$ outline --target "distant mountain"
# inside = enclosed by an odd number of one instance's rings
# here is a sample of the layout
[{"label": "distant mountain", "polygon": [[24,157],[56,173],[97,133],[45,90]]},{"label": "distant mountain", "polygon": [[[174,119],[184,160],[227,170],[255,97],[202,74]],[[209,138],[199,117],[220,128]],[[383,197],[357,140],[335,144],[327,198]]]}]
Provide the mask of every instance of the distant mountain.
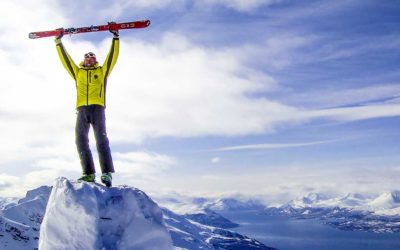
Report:
[{"label": "distant mountain", "polygon": [[44,186],[28,192],[25,198],[21,199],[16,203],[11,204],[4,209],[0,211],[0,249],[11,249],[16,250],[37,249],[38,245],[40,227],[44,214],[44,213],[51,188]]},{"label": "distant mountain", "polygon": [[190,250],[195,249],[206,249],[204,250],[214,249],[223,250],[221,249],[244,250],[273,250],[275,249],[266,246],[258,241],[231,231],[216,227],[207,226],[203,224],[194,222],[182,215],[179,215],[165,208],[163,209],[164,217],[174,243],[174,246],[178,249],[186,249]]},{"label": "distant mountain", "polygon": [[298,208],[311,207],[317,204],[320,204],[329,199],[328,198],[326,195],[317,193],[311,193],[304,197],[300,197],[289,202],[285,205],[288,205],[293,208]]},{"label": "distant mountain", "polygon": [[207,209],[217,212],[230,211],[242,211],[246,210],[251,211],[260,211],[264,210],[265,206],[261,201],[253,199],[222,198],[218,198],[214,199],[212,198],[194,197],[181,196],[176,194],[171,196],[156,197],[155,199],[163,206],[168,208],[179,214],[190,214],[203,213]]},{"label": "distant mountain", "polygon": [[391,210],[392,209],[396,209],[400,207],[400,191],[395,191],[382,193],[381,195],[369,202],[369,206],[375,210],[379,210],[380,211],[383,209]]},{"label": "distant mountain", "polygon": [[[190,217],[190,215],[179,215],[166,208],[160,209],[145,193],[135,188],[125,186],[108,189],[98,184],[81,183],[70,181],[64,178],[58,178],[54,184],[54,188],[45,186],[29,191],[25,197],[0,211],[0,249],[11,249],[15,250],[32,249],[37,249],[40,241],[41,249],[67,249],[59,246],[80,246],[76,249],[93,249],[102,245],[111,249],[131,249],[131,247],[121,247],[121,244],[126,246],[130,244],[148,244],[142,249],[168,249],[168,237],[172,237],[172,244],[175,249],[231,249],[266,250],[272,249],[255,240],[223,228],[232,226],[230,221],[210,210],[204,209],[206,213],[203,217]],[[199,203],[205,202],[199,199]],[[119,242],[117,247],[115,242]]]},{"label": "distant mountain", "polygon": [[259,201],[251,199],[247,200],[240,200],[232,198],[222,198],[211,202],[208,202],[206,205],[207,208],[212,210],[219,211],[235,211],[254,210],[254,211],[261,210],[262,210],[266,207]]},{"label": "distant mountain", "polygon": [[209,226],[218,227],[224,229],[234,228],[239,226],[239,224],[233,222],[227,219],[221,215],[209,209],[205,209],[201,212],[190,214],[186,214],[184,217],[186,218],[202,224],[205,225]]},{"label": "distant mountain", "polygon": [[359,194],[350,193],[342,197],[331,197],[321,194],[311,193],[304,197],[300,197],[277,207],[269,207],[265,209],[265,213],[277,215],[276,214],[292,216],[292,217],[305,219],[310,218],[315,218],[322,219],[324,223],[328,224],[340,229],[347,230],[358,230],[374,232],[378,233],[383,232],[400,232],[400,191],[394,191],[381,194],[376,197],[372,197]]}]

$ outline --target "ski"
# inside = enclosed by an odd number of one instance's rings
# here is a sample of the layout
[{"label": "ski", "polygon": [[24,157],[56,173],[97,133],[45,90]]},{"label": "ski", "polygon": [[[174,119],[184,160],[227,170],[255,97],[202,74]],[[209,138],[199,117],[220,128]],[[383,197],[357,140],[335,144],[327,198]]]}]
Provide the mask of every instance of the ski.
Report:
[{"label": "ski", "polygon": [[150,20],[143,20],[141,21],[137,21],[121,23],[110,23],[106,25],[99,25],[86,27],[72,28],[62,29],[64,28],[47,31],[43,31],[33,32],[29,33],[29,37],[30,39],[34,39],[46,37],[57,36],[61,33],[59,32],[64,32],[64,35],[68,34],[72,35],[73,34],[85,33],[92,32],[107,31],[111,28],[114,30],[132,29],[139,28],[145,28],[149,26],[150,24]]}]

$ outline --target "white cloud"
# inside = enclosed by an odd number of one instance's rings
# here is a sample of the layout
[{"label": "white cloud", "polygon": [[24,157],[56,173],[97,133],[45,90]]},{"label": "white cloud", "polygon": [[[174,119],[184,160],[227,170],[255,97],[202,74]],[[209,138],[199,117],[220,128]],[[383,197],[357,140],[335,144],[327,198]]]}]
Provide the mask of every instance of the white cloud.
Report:
[{"label": "white cloud", "polygon": [[201,5],[205,5],[203,4],[210,5],[220,5],[228,7],[238,11],[246,12],[251,11],[257,8],[264,6],[272,5],[272,4],[281,2],[283,0],[204,0],[200,1],[197,1],[196,4]]},{"label": "white cloud", "polygon": [[304,118],[307,120],[320,118],[324,118],[330,120],[345,122],[357,121],[362,120],[379,118],[400,116],[400,104],[384,104],[382,105],[370,105],[354,107],[338,108],[327,109],[315,110],[311,110],[298,113],[297,118],[301,119]]},{"label": "white cloud", "polygon": [[1,188],[0,192],[0,196],[11,197],[23,197],[27,191],[34,189],[40,186],[45,185],[49,186],[53,183],[54,179],[60,176],[67,176],[64,170],[61,174],[61,171],[53,169],[51,170],[45,169],[47,170],[41,170],[29,172],[24,175],[20,176],[7,175],[3,174],[0,177],[0,183],[5,183],[5,185]]},{"label": "white cloud", "polygon": [[[78,4],[71,2],[61,2],[64,9],[64,13],[72,14],[80,16],[80,19],[89,21],[94,18],[100,17],[105,18],[114,18],[119,16],[128,11],[159,10],[183,10],[189,6],[193,5],[199,8],[203,8],[211,6],[223,6],[241,12],[249,12],[263,6],[268,6],[283,1],[281,0],[206,0],[132,0],[123,0],[99,6],[98,1],[93,0],[89,0]],[[92,7],[96,5],[96,8]]]},{"label": "white cloud", "polygon": [[122,178],[126,179],[140,177],[144,177],[153,175],[163,171],[175,165],[177,160],[173,157],[150,152],[136,152],[120,153],[118,152],[114,154],[114,165],[118,167],[117,172],[121,174]]},{"label": "white cloud", "polygon": [[298,147],[303,147],[317,145],[318,145],[331,142],[333,141],[317,141],[317,142],[297,143],[284,143],[278,144],[280,143],[268,144],[269,143],[263,144],[252,144],[244,145],[232,146],[215,149],[212,151],[230,151],[243,150],[264,149],[280,149]]},{"label": "white cloud", "polygon": [[[162,187],[177,191],[178,193],[196,197],[215,197],[236,195],[240,193],[246,196],[257,197],[262,199],[268,204],[277,204],[286,202],[294,198],[305,195],[311,192],[319,192],[334,195],[342,195],[351,192],[356,193],[375,194],[391,190],[398,189],[398,182],[396,178],[399,174],[400,167],[396,166],[382,166],[378,168],[375,166],[368,166],[362,161],[369,161],[365,159],[358,162],[359,163],[348,161],[329,163],[321,163],[317,165],[307,165],[297,164],[282,166],[265,166],[261,167],[255,171],[247,168],[245,172],[238,172],[234,169],[213,175],[182,175],[178,174],[172,177],[167,180],[161,177],[154,180],[157,184],[157,189],[151,186],[146,184],[142,186],[146,191],[157,193],[158,187]],[[186,184],[190,182],[190,187]]]},{"label": "white cloud", "polygon": [[18,177],[5,174],[0,174],[0,186],[1,190],[7,189],[8,188],[13,185],[19,181],[19,179]]},{"label": "white cloud", "polygon": [[298,103],[316,108],[334,107],[338,106],[351,105],[363,103],[385,103],[389,100],[394,101],[396,97],[400,96],[400,84],[375,84],[377,85],[372,85],[361,88],[348,88],[337,90],[331,90],[309,91],[306,93],[298,93],[291,95],[286,100],[290,102],[295,104]]},{"label": "white cloud", "polygon": [[[248,69],[234,54],[227,51],[217,51],[196,46],[179,34],[167,33],[159,44],[151,44],[129,39],[122,40],[120,59],[109,81],[108,90],[108,110],[110,119],[109,126],[115,139],[132,141],[151,136],[172,136],[185,137],[207,135],[235,135],[257,133],[273,130],[275,124],[285,119],[295,112],[294,108],[262,98],[254,98],[247,95],[262,90],[267,90],[276,84],[273,79],[260,72],[256,78],[253,76],[254,70]],[[109,44],[104,42],[101,51],[107,51]]]},{"label": "white cloud", "polygon": [[220,163],[221,161],[222,160],[218,157],[215,157],[211,159],[211,163],[216,164]]}]

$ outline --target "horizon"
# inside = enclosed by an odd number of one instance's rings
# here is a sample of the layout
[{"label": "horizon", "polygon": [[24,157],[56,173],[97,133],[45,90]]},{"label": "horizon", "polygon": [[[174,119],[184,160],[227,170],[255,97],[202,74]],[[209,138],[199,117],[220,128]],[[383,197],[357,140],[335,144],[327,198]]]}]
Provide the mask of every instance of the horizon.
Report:
[{"label": "horizon", "polygon": [[[109,21],[122,22],[149,19],[152,25],[145,29],[120,31],[120,53],[118,61],[108,81],[106,114],[109,139],[115,166],[114,185],[126,184],[151,193],[175,192],[197,196],[212,195],[220,196],[238,193],[250,196],[265,196],[276,201],[303,196],[311,192],[336,193],[380,193],[399,189],[400,165],[399,127],[400,121],[400,31],[400,6],[394,1],[383,2],[344,0],[334,2],[325,0],[301,1],[277,0],[243,1],[194,0],[134,2],[126,0],[111,4],[92,0],[80,3],[44,0],[36,3],[5,0],[3,4],[0,49],[1,65],[4,73],[0,94],[1,145],[0,150],[0,197],[22,196],[26,191],[41,185],[51,185],[56,177],[79,178],[81,169],[74,142],[75,106],[76,95],[73,81],[59,62],[53,38],[28,39],[28,33],[34,31],[105,24]],[[110,46],[112,35],[107,32],[64,36],[63,43],[77,65],[87,51],[93,51],[101,64]],[[100,172],[92,130],[90,140],[98,177]]]}]

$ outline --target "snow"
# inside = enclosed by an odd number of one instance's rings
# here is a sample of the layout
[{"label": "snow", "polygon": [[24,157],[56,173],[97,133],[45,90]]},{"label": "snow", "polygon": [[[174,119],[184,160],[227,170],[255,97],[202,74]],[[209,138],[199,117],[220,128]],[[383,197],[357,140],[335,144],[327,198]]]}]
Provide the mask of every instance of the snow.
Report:
[{"label": "snow", "polygon": [[393,191],[391,192],[386,192],[382,194],[372,201],[369,205],[374,208],[379,208],[392,209],[398,207],[400,207],[400,191]]},{"label": "snow", "polygon": [[70,181],[62,177],[55,180],[40,229],[39,250],[53,249],[147,249],[162,250],[173,249],[170,235],[164,223],[161,209],[148,196],[138,189],[125,186],[110,188],[97,184]]},{"label": "snow", "polygon": [[18,200],[18,198],[14,197],[7,197],[5,198],[0,198],[0,210],[6,209],[7,207],[12,206],[16,204],[17,204]]},{"label": "snow", "polygon": [[51,187],[43,186],[36,189],[27,192],[27,194],[25,198],[19,200],[17,205],[9,206],[5,209],[1,211],[1,215],[7,218],[16,222],[22,223],[34,227],[41,223],[42,217],[42,211],[44,211],[46,207],[48,196],[51,191]]},{"label": "snow", "polygon": [[316,208],[321,207],[330,208],[337,207],[363,211],[368,211],[377,213],[381,214],[392,215],[399,214],[400,204],[400,191],[392,191],[383,193],[376,197],[372,197],[360,194],[354,193],[349,193],[343,196],[335,197],[332,198],[322,194],[311,193],[304,197],[300,197],[289,202],[285,206],[290,206],[294,208]]},{"label": "snow", "polygon": [[[64,178],[59,178],[54,182],[54,187],[44,186],[27,192],[26,197],[9,204],[0,211],[0,249],[11,249],[15,250],[38,249],[40,240],[40,249],[94,249],[98,250],[131,249],[227,249],[271,249],[257,241],[222,228],[207,226],[215,221],[214,212],[204,218],[203,224],[187,218],[188,215],[179,215],[165,208],[161,209],[146,194],[135,188],[124,186],[109,189],[97,184],[83,183],[71,181]],[[209,201],[205,199],[192,199],[198,206]]]},{"label": "snow", "polygon": [[169,196],[159,197],[155,196],[155,199],[160,205],[169,209],[180,215],[193,214],[198,214],[202,213],[207,214],[204,210],[210,209],[218,212],[229,211],[258,210],[262,211],[265,207],[260,201],[252,199],[243,198],[239,199],[235,198],[213,198],[193,197],[178,195],[170,194]]},{"label": "snow", "polygon": [[[46,205],[50,187],[42,187],[28,192],[27,196],[17,202],[10,203],[0,211],[0,249],[24,250],[27,249],[36,249],[38,244],[38,233]],[[35,191],[39,189],[39,193]]]}]

